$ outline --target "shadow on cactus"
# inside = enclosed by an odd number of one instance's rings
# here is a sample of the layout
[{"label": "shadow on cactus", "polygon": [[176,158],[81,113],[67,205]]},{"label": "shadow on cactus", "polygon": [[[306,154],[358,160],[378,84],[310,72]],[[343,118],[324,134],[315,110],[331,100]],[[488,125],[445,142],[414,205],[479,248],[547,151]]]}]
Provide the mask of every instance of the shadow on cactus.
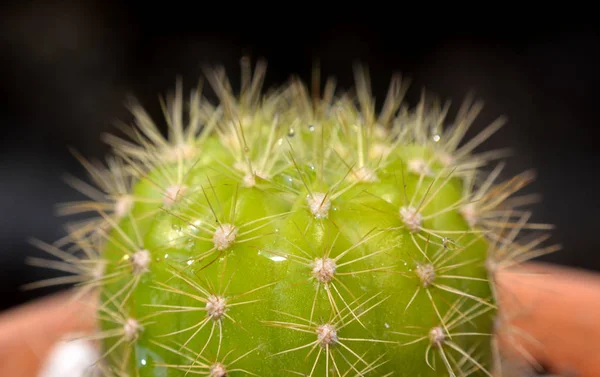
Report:
[{"label": "shadow on cactus", "polygon": [[136,121],[123,137],[111,135],[105,139],[115,150],[105,165],[90,162],[78,155],[96,187],[79,180],[69,181],[90,200],[60,205],[61,215],[92,214],[87,220],[69,223],[69,236],[52,244],[36,243],[59,260],[33,263],[72,274],[57,280],[38,282],[33,286],[74,283],[79,294],[98,294],[99,331],[89,337],[102,341],[102,357],[99,363],[109,376],[170,377],[191,375],[224,376],[501,376],[500,357],[495,336],[500,304],[493,275],[499,270],[557,249],[541,246],[549,226],[529,223],[530,196],[516,194],[534,178],[529,171],[499,183],[505,151],[475,152],[476,148],[504,124],[501,118],[467,141],[465,136],[481,109],[481,103],[465,101],[451,121],[447,115],[449,108],[424,99],[413,110],[402,101],[408,85],[396,76],[381,107],[373,100],[367,70],[356,66],[356,89],[337,96],[333,79],[321,91],[317,84],[310,90],[298,79],[267,93],[262,88],[266,67],[261,61],[254,70],[244,58],[240,92],[233,91],[224,73],[218,69],[206,77],[220,102],[210,103],[198,88],[186,99],[180,84],[163,105],[168,132],[166,136],[137,102],[130,106]]}]

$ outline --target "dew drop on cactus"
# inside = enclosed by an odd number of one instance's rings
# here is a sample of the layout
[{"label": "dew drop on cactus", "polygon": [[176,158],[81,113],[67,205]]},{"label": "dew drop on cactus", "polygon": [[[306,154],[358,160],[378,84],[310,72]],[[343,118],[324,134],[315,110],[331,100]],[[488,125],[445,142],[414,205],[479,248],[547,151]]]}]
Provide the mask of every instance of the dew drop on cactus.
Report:
[{"label": "dew drop on cactus", "polygon": [[490,171],[486,168],[504,155],[501,150],[477,154],[474,150],[504,123],[501,118],[470,140],[462,140],[482,106],[466,101],[452,120],[446,110],[422,101],[414,110],[404,106],[405,84],[395,76],[378,113],[366,70],[357,66],[355,95],[335,95],[333,81],[328,81],[323,94],[296,80],[273,91],[262,90],[266,66],[261,61],[252,76],[249,61],[243,60],[241,90],[236,93],[221,70],[207,77],[220,102],[212,104],[197,90],[186,100],[180,83],[165,105],[166,136],[138,103],[131,107],[136,120],[127,139],[112,135],[105,139],[114,149],[106,167],[92,164],[79,155],[99,191],[92,191],[80,181],[70,182],[91,199],[61,206],[62,214],[93,213],[88,220],[71,224],[69,237],[55,244],[36,243],[58,259],[64,271],[72,272],[78,289],[97,294],[99,330],[92,338],[102,341],[102,369],[110,376],[168,377],[199,375],[212,377],[255,376],[497,376],[494,325],[498,321],[499,303],[494,275],[500,267],[515,265],[551,249],[540,247],[539,237],[521,242],[518,234],[547,227],[528,223],[530,213],[520,208],[528,199],[513,195],[531,180],[529,172],[498,183],[502,162]]}]

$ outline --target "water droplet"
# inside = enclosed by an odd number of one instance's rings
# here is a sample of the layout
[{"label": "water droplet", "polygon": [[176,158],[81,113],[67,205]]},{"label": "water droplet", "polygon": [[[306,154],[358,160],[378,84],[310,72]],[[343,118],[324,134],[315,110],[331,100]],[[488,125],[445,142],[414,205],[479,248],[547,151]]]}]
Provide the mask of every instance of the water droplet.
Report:
[{"label": "water droplet", "polygon": [[288,131],[288,137],[294,137],[295,135],[295,129],[292,127],[290,127]]},{"label": "water droplet", "polygon": [[441,138],[439,134],[435,134],[433,137],[433,141],[435,142],[439,142]]},{"label": "water droplet", "polygon": [[194,262],[192,260],[188,260],[187,263],[188,266],[192,264]]},{"label": "water droplet", "polygon": [[273,231],[275,231],[275,233],[279,233],[280,229],[279,231],[279,228],[277,228]]},{"label": "water droplet", "polygon": [[279,140],[278,138],[277,145],[277,146],[281,146],[283,144],[283,140],[281,137]]},{"label": "water droplet", "polygon": [[168,253],[164,255],[164,259],[167,259],[169,255]]},{"label": "water droplet", "polygon": [[249,153],[250,149],[248,146],[245,146],[244,149],[244,151],[246,154]]},{"label": "water droplet", "polygon": [[389,329],[390,327],[388,323],[385,323],[384,326]]},{"label": "water droplet", "polygon": [[451,239],[447,237],[443,237],[442,240],[443,246],[445,249],[449,249],[450,244],[454,243],[453,242],[452,239]]},{"label": "water droplet", "polygon": [[287,261],[287,258],[285,256],[277,255],[271,253],[267,251],[262,250],[258,250],[258,255],[265,257],[269,259],[274,262],[282,262]]},{"label": "water droplet", "polygon": [[308,128],[310,132],[313,132],[315,130],[315,126],[313,125],[309,125]]},{"label": "water droplet", "polygon": [[153,370],[149,370],[143,373],[144,375],[161,376],[166,376],[165,367],[153,367],[154,364],[164,364],[165,362],[160,356],[160,355],[152,351],[145,347],[141,346],[138,343],[135,347],[135,352],[138,368],[146,370],[151,368]]},{"label": "water droplet", "polygon": [[181,231],[181,227],[180,226],[176,224],[172,224],[172,229],[178,232]]}]

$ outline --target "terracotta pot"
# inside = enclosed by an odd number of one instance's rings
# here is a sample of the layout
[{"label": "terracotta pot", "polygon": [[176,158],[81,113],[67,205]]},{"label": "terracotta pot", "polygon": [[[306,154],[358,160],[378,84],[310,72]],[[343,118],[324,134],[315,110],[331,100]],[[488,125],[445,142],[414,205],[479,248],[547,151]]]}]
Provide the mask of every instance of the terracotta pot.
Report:
[{"label": "terracotta pot", "polygon": [[[550,372],[566,376],[589,377],[598,376],[600,372],[600,290],[600,275],[580,270],[536,263],[528,264],[517,271],[505,272],[498,277],[500,294],[510,303],[507,311],[517,315],[509,315],[510,324],[529,334],[542,345],[522,343],[523,348],[514,347],[509,334],[504,334],[503,349],[520,356],[524,348]],[[53,346],[68,334],[94,330],[94,296],[80,302],[72,301],[68,293],[58,295],[42,299],[8,311],[0,315],[0,376],[21,377],[36,377]]]},{"label": "terracotta pot", "polygon": [[[548,264],[530,263],[515,271],[505,272],[499,278],[500,295],[507,298],[510,326],[521,330],[526,336],[534,341],[524,341],[519,343],[550,373],[568,377],[591,377],[600,375],[600,300],[600,274],[578,269],[569,268]],[[520,355],[519,349],[511,346],[511,342],[507,341],[504,346],[511,349],[515,355]]]}]

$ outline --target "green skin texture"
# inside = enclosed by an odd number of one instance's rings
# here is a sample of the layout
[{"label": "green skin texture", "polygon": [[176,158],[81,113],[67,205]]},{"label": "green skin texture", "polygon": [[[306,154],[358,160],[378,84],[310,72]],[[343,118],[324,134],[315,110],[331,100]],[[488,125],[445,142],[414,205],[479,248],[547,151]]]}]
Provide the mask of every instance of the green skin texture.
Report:
[{"label": "green skin texture", "polygon": [[[222,340],[217,324],[203,356],[211,363],[216,361],[220,342],[219,361],[228,353],[225,365],[250,351],[254,350],[231,366],[227,376],[243,376],[245,371],[261,376],[306,375],[319,376],[335,376],[335,365],[343,376],[351,368],[348,361],[361,371],[368,367],[355,357],[360,354],[364,361],[379,366],[365,375],[426,377],[450,375],[435,348],[428,353],[435,370],[425,362],[429,338],[414,344],[402,345],[416,339],[398,333],[413,333],[426,337],[430,329],[441,324],[426,290],[430,292],[442,316],[460,296],[434,287],[422,288],[406,310],[407,306],[421,283],[414,271],[417,263],[427,261],[412,240],[398,213],[415,192],[420,176],[409,171],[406,162],[411,158],[428,156],[432,150],[414,145],[399,145],[378,173],[379,181],[357,184],[333,200],[327,219],[315,219],[306,204],[307,189],[324,192],[348,172],[342,167],[324,170],[320,176],[318,156],[308,160],[297,155],[296,166],[289,166],[273,179],[279,186],[257,179],[257,187],[247,187],[226,168],[236,161],[214,135],[202,145],[202,152],[185,179],[190,190],[171,208],[162,211],[160,204],[136,202],[131,214],[119,223],[119,230],[112,231],[103,251],[108,264],[106,274],[127,271],[103,287],[103,302],[133,278],[124,266],[122,245],[128,245],[124,235],[133,240],[139,235],[153,259],[125,303],[122,295],[114,301],[132,318],[150,317],[136,340],[122,343],[108,355],[116,369],[120,367],[122,357],[126,357],[127,375],[143,377],[182,377],[191,361],[177,352],[196,329],[169,336],[161,336],[196,325],[207,317],[206,310],[155,314],[166,309],[156,306],[167,305],[204,308],[204,304],[193,297],[157,289],[160,282],[191,295],[204,296],[177,276],[183,276],[204,287],[210,286],[228,298],[260,288],[236,300],[253,302],[228,308],[229,318],[222,317]],[[286,254],[313,259],[320,256],[334,244],[329,255],[335,257],[360,242],[366,236],[373,236],[343,256],[337,263],[354,262],[338,268],[339,273],[369,271],[355,274],[337,275],[331,292],[339,309],[346,313],[346,325],[336,333],[342,339],[376,339],[384,342],[342,341],[355,355],[337,343],[328,349],[332,356],[326,364],[326,348],[310,347],[273,356],[277,353],[316,342],[316,334],[271,325],[271,320],[307,325],[315,302],[313,322],[318,325],[326,322],[335,315],[326,291],[313,277],[311,267],[295,259],[281,257]],[[424,221],[423,226],[433,231],[465,231],[447,236],[469,246],[448,264],[470,262],[447,273],[452,275],[478,278],[484,280],[440,279],[443,284],[487,300],[491,294],[485,262],[488,241],[473,233],[457,209]],[[192,218],[216,227],[215,213],[220,222],[242,226],[254,220],[273,217],[248,228],[267,225],[238,240],[254,238],[247,242],[234,242],[229,249],[212,253],[189,265],[184,262],[213,249],[212,236],[189,224]],[[462,198],[462,180],[457,176],[445,182],[432,201],[421,213],[425,216],[453,205]],[[491,362],[490,337],[466,336],[453,339],[467,353],[476,345],[476,359],[488,368]],[[491,333],[494,317],[493,310],[451,330],[457,332]],[[160,181],[157,169],[134,186],[133,194],[137,197],[161,199],[164,194],[150,181]],[[193,357],[205,346],[214,323],[212,319],[188,344],[182,352]],[[315,132],[304,130],[289,138],[292,142],[314,145]],[[426,194],[433,178],[425,177],[417,192],[419,198]],[[419,244],[431,256],[440,249],[417,237]],[[104,330],[123,328],[122,324],[104,320],[100,323]],[[103,339],[105,349],[112,347],[120,337]],[[210,375],[207,369],[191,369],[190,375]],[[475,300],[465,299],[461,313],[476,304]],[[364,326],[354,319],[345,305],[350,305]],[[460,361],[461,355],[451,350],[446,353]],[[153,210],[152,216],[130,221]],[[161,366],[157,364],[182,365],[178,368]],[[108,308],[115,311],[115,303],[108,303]],[[348,376],[360,375],[355,371],[349,371]],[[177,162],[169,166],[176,172]],[[481,370],[470,375],[485,375]],[[362,315],[357,306],[368,311]],[[305,174],[301,180],[298,170]]]}]

